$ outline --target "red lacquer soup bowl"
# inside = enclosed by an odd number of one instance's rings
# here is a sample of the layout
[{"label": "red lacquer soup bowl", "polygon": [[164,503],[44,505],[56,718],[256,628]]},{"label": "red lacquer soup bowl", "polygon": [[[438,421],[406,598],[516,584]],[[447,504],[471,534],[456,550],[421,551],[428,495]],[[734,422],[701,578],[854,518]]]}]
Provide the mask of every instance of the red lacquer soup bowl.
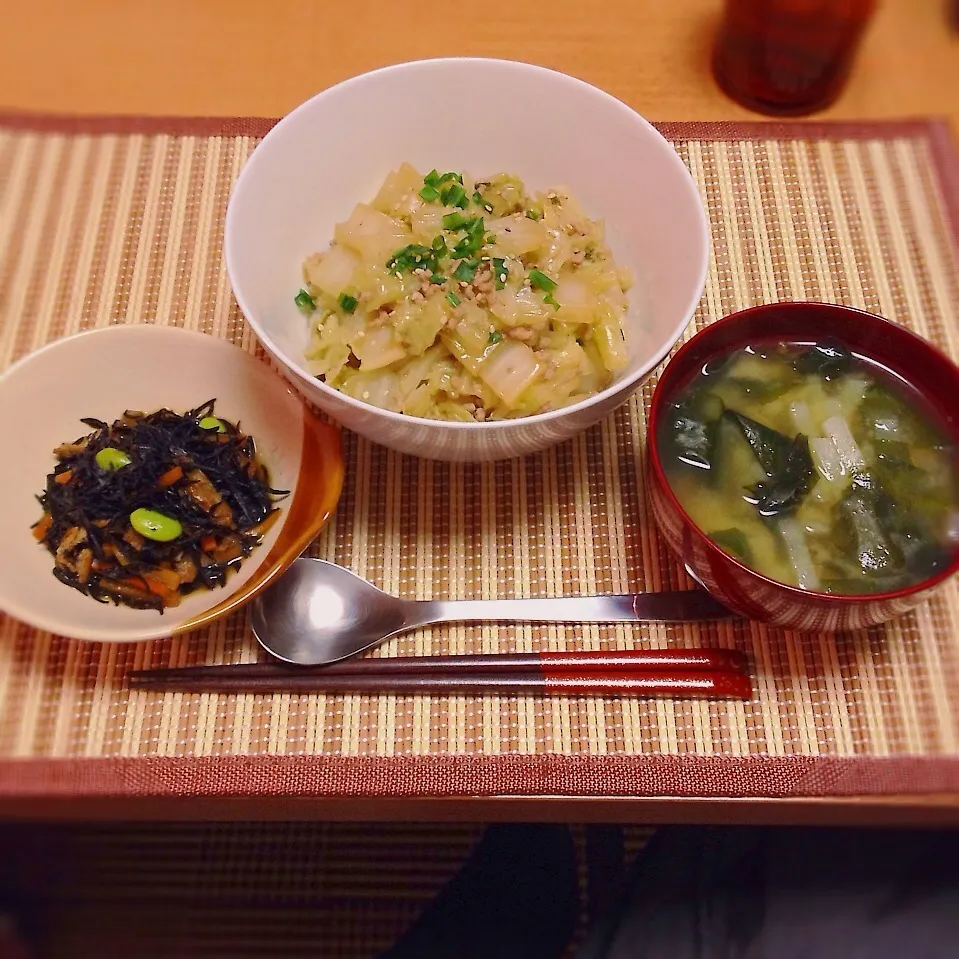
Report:
[{"label": "red lacquer soup bowl", "polygon": [[659,423],[673,400],[707,363],[729,352],[760,341],[813,342],[830,338],[901,377],[922,395],[955,443],[959,444],[959,368],[925,340],[898,325],[873,314],[832,304],[788,302],[751,308],[719,320],[690,339],[669,362],[658,383],[653,396],[647,440],[649,484],[652,509],[660,531],[694,578],[726,605],[745,616],[785,628],[816,631],[858,629],[884,622],[917,605],[939,584],[959,569],[959,544],[955,545],[948,564],[930,577],[898,591],[863,595],[839,595],[814,592],[775,581],[754,571],[723,551],[694,523],[670,488],[658,448]]}]

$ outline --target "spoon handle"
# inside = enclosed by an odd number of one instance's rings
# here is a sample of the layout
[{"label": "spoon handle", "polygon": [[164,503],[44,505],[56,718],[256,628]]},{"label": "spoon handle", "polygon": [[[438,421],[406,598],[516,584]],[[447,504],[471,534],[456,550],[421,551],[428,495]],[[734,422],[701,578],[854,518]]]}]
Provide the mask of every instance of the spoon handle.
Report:
[{"label": "spoon handle", "polygon": [[508,621],[513,622],[615,623],[620,622],[686,622],[729,618],[736,615],[702,590],[618,595],[487,600],[437,600],[411,602],[409,611],[417,626],[446,622]]}]

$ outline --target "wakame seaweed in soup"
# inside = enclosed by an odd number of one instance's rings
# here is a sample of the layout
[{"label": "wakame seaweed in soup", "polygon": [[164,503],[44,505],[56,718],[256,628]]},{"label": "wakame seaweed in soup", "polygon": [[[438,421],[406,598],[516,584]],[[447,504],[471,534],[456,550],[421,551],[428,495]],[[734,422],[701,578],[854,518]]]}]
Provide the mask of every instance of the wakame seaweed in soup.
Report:
[{"label": "wakame seaweed in soup", "polygon": [[934,415],[907,385],[833,341],[811,345],[756,344],[708,364],[665,411],[659,426],[659,448],[669,484],[691,518],[719,547],[760,573],[778,581],[815,591],[847,595],[886,592],[911,586],[946,567],[956,546],[958,490],[957,450]]}]

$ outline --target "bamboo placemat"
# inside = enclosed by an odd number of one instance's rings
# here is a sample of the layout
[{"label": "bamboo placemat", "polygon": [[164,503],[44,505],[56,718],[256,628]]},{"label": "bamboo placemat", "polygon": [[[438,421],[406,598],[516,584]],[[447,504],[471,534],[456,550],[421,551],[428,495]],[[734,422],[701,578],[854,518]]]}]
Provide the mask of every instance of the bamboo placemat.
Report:
[{"label": "bamboo placemat", "polygon": [[[959,791],[959,589],[953,580],[920,609],[885,627],[837,636],[796,634],[744,623],[695,627],[454,627],[406,636],[387,647],[392,654],[711,644],[743,648],[753,659],[757,692],[749,703],[575,699],[160,694],[125,691],[122,676],[133,667],[255,660],[256,648],[243,614],[184,640],[110,646],[72,642],[0,618],[0,794],[595,795],[778,796]],[[0,368],[57,337],[105,324],[138,322],[181,325],[257,349],[229,290],[222,254],[224,216],[231,184],[271,121],[7,118],[0,129]],[[879,312],[916,330],[955,358],[959,353],[957,166],[946,129],[934,122],[889,124],[662,124],[703,194],[711,226],[713,253],[707,287],[688,333],[734,310],[776,299],[827,300]],[[539,455],[490,465],[448,465],[403,457],[346,434],[347,483],[335,518],[309,552],[345,565],[390,591],[405,596],[495,597],[675,589],[691,585],[652,528],[641,467],[651,380],[628,405],[581,437]]]}]

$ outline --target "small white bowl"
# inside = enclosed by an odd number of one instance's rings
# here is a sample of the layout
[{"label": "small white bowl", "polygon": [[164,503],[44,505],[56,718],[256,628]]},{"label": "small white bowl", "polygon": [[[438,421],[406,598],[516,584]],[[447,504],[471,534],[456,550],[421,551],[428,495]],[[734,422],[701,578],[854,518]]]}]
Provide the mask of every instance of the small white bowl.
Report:
[{"label": "small white bowl", "polygon": [[[561,73],[521,63],[486,59],[438,59],[401,64],[358,76],[314,96],[279,122],[256,148],[236,183],[227,212],[225,246],[228,273],[239,304],[256,335],[300,391],[344,425],[374,441],[406,453],[445,460],[487,460],[521,455],[566,439],[602,418],[625,400],[668,353],[685,328],[702,294],[708,262],[708,230],[701,199],[692,178],[671,145],[641,116],[603,91]],[[591,217],[604,219],[614,259],[632,270],[637,283],[629,295],[630,362],[626,371],[607,390],[569,407],[524,418],[477,424],[420,419],[379,409],[332,389],[310,374],[303,359],[309,328],[292,301],[302,282],[302,259],[329,246],[335,224],[347,218],[357,202],[371,200],[388,172],[407,160],[419,169],[466,169],[476,177],[503,171],[518,174],[531,190],[567,186]]]},{"label": "small white bowl", "polygon": [[[136,325],[102,328],[57,341],[22,359],[0,377],[0,431],[8,454],[0,510],[0,610],[35,627],[77,639],[116,642],[152,639],[185,632],[230,613],[255,595],[294,560],[329,519],[342,486],[342,463],[338,431],[317,419],[289,386],[262,361],[222,340],[179,328]],[[91,432],[79,419],[92,416],[112,423],[125,409],[186,411],[216,397],[216,413],[239,423],[254,439],[275,488],[292,490],[279,504],[282,512],[262,542],[220,589],[195,591],[165,613],[100,603],[59,582],[52,573],[53,556],[33,538],[30,526],[42,516],[36,499],[56,463],[53,448]]]}]

